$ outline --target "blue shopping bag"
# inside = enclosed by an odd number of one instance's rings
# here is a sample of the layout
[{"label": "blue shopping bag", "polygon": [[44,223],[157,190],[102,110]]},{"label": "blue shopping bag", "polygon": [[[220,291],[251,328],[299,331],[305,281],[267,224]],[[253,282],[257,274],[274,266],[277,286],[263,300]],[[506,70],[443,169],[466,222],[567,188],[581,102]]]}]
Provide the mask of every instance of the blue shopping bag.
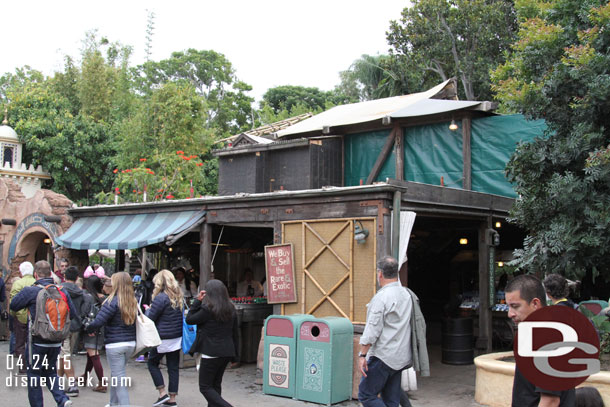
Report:
[{"label": "blue shopping bag", "polygon": [[185,317],[183,317],[183,324],[182,347],[183,354],[187,354],[195,341],[196,335],[196,325],[190,325],[186,323]]}]

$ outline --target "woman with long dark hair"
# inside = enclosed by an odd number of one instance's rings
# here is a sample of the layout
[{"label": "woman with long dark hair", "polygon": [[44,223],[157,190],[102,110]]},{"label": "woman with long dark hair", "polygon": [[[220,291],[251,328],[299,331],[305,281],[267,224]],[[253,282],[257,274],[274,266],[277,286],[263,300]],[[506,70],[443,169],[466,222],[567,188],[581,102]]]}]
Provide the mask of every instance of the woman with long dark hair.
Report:
[{"label": "woman with long dark hair", "polygon": [[197,335],[194,343],[189,352],[191,355],[196,352],[201,354],[201,362],[199,372],[199,383],[200,391],[206,399],[209,405],[224,407],[233,407],[221,397],[221,386],[223,374],[228,363],[236,358],[238,354],[238,328],[235,308],[229,297],[226,286],[219,280],[210,280],[194,301],[186,318],[187,324],[197,324]]},{"label": "woman with long dark hair", "polygon": [[110,406],[126,406],[130,405],[126,376],[126,366],[128,358],[133,354],[136,346],[136,327],[137,305],[131,278],[127,272],[116,272],[111,276],[112,289],[109,296],[104,302],[94,321],[87,326],[86,330],[90,333],[103,326],[105,327],[104,338],[107,359],[112,379],[110,386]]},{"label": "woman with long dark hair", "polygon": [[[94,391],[105,393],[108,388],[102,384],[103,374],[103,367],[100,358],[99,352],[104,344],[103,327],[93,332],[84,336],[83,343],[87,353],[87,361],[83,377],[86,383],[92,369],[94,369],[98,379],[99,383],[97,387],[93,388]],[[91,275],[85,281],[85,303],[89,308],[87,318],[91,320],[95,319],[106,297],[103,293],[104,282],[97,275]]]}]

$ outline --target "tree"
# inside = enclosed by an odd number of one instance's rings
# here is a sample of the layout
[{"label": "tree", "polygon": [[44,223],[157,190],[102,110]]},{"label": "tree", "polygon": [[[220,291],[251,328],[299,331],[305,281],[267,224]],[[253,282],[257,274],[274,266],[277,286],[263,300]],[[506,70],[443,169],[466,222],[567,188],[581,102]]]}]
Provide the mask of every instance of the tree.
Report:
[{"label": "tree", "polygon": [[572,278],[595,277],[600,274],[608,279],[610,275],[610,266],[607,261],[610,250],[610,165],[609,155],[610,135],[610,75],[607,68],[610,64],[610,4],[601,0],[563,0],[545,1],[523,0],[518,3],[520,26],[518,39],[512,47],[509,58],[493,74],[494,88],[505,109],[525,113],[528,117],[545,119],[549,128],[548,133],[530,143],[520,145],[507,166],[507,172],[519,196],[511,212],[514,222],[528,231],[523,250],[516,251],[516,264],[528,271],[538,273],[560,273]]},{"label": "tree", "polygon": [[193,87],[187,83],[168,83],[155,90],[149,98],[141,100],[135,114],[122,122],[117,135],[118,150],[119,154],[115,161],[119,169],[131,168],[140,158],[182,150],[200,156],[207,152],[213,141],[209,130],[205,130],[206,111],[203,99],[197,95]]},{"label": "tree", "polygon": [[206,128],[215,129],[219,135],[232,134],[252,126],[251,119],[251,105],[253,99],[245,94],[252,89],[249,85],[237,79],[231,63],[223,54],[210,50],[200,50],[190,49],[183,52],[174,52],[170,58],[159,62],[149,61],[135,68],[135,77],[139,91],[145,95],[164,84],[170,82],[187,81],[204,100],[207,111],[206,118]]},{"label": "tree", "polygon": [[462,85],[460,95],[468,100],[491,100],[489,71],[503,61],[504,53],[513,41],[516,29],[515,13],[512,0],[414,0],[411,7],[403,9],[401,21],[392,21],[387,37],[393,53],[401,58],[406,70],[418,70],[423,77],[425,71],[436,74],[437,81],[457,77]]},{"label": "tree", "polygon": [[97,197],[101,203],[114,203],[115,195],[119,195],[119,202],[132,202],[155,201],[173,199],[187,199],[204,195],[211,195],[217,192],[216,182],[212,188],[208,180],[214,176],[209,171],[214,164],[205,163],[196,155],[189,155],[181,150],[174,152],[155,152],[148,157],[141,157],[135,167],[121,170],[114,169],[115,178],[112,192],[100,192]]},{"label": "tree", "polygon": [[[175,198],[184,198],[190,196],[190,183],[192,179],[195,196],[216,194],[217,188],[217,162],[211,157],[210,149],[215,139],[211,134],[212,130],[206,129],[206,111],[204,101],[190,84],[185,82],[168,82],[153,91],[149,98],[143,98],[133,116],[123,121],[117,136],[117,149],[119,153],[115,158],[116,167],[114,171],[116,175],[113,185],[113,190],[118,187],[124,200],[135,201],[142,199],[144,185],[148,188],[148,200],[164,199],[168,196]],[[106,193],[99,196],[102,201],[107,201],[111,190],[106,188]]]},{"label": "tree", "polygon": [[271,88],[263,95],[262,106],[268,105],[276,114],[284,110],[291,112],[295,106],[300,105],[304,106],[310,111],[321,111],[327,108],[328,104],[334,102],[334,93],[331,91],[323,91],[315,87],[307,87],[287,85]]},{"label": "tree", "polygon": [[426,83],[425,78],[426,72],[422,70],[411,69],[403,60],[404,59],[396,55],[384,55],[372,56],[364,54],[352,64],[348,70],[340,72],[341,82],[335,89],[336,96],[344,103],[351,103],[407,94],[424,90],[436,84],[431,82],[425,87]]},{"label": "tree", "polygon": [[8,93],[12,90],[23,88],[33,83],[41,83],[45,80],[44,76],[40,71],[34,70],[29,66],[27,65],[21,68],[17,68],[14,74],[10,73],[6,73],[0,77],[0,102],[9,103],[10,101]]},{"label": "tree", "polygon": [[96,194],[112,182],[107,170],[114,153],[112,145],[109,141],[109,127],[102,123],[98,123],[89,116],[78,114],[74,116],[68,99],[55,92],[49,81],[41,83],[33,82],[9,89],[6,94],[9,100],[9,122],[15,129],[24,143],[24,162],[30,162],[35,165],[41,164],[52,176],[52,190],[65,194],[79,204],[89,204]]}]

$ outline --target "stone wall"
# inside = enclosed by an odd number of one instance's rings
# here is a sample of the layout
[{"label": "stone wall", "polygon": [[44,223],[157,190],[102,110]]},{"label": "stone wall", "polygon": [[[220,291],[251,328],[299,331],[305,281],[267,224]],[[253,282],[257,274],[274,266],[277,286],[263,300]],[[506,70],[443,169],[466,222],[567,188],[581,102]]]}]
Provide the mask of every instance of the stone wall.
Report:
[{"label": "stone wall", "polygon": [[[54,242],[55,237],[64,233],[72,225],[72,220],[67,211],[74,205],[67,197],[49,190],[42,189],[36,192],[33,197],[27,199],[21,191],[19,185],[9,179],[0,178],[0,218],[13,220],[17,223],[14,225],[0,224],[1,264],[6,278],[12,272],[17,272],[19,264],[24,261],[34,262],[36,249],[43,234]],[[66,256],[71,264],[84,268],[87,264],[88,259],[86,251],[59,250],[55,248],[54,254],[55,260]]]}]

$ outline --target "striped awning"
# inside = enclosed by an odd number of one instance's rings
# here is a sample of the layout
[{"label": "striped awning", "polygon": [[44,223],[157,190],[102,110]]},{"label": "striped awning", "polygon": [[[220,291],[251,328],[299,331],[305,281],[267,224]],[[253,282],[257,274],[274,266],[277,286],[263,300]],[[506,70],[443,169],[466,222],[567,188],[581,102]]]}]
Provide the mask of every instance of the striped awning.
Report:
[{"label": "striped awning", "polygon": [[67,232],[56,238],[56,243],[67,248],[83,250],[94,249],[110,249],[119,250],[140,248],[164,241],[169,237],[183,235],[189,230],[202,223],[205,219],[205,211],[184,211],[180,212],[167,212],[127,215],[85,217],[77,219]]}]

